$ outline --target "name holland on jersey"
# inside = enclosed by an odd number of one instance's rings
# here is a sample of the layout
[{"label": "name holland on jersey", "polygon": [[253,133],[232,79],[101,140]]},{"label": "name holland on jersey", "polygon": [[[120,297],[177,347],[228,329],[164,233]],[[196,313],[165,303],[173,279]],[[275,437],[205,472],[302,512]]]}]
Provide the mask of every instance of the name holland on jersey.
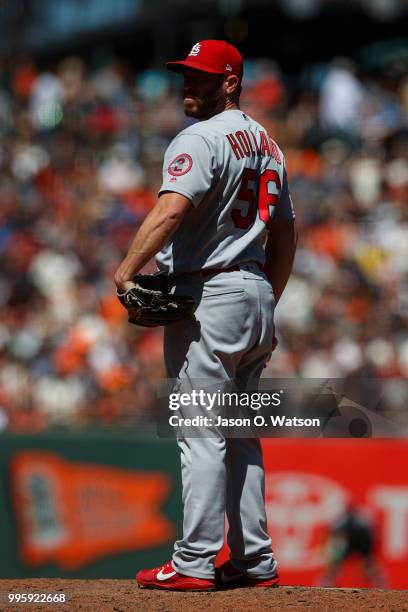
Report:
[{"label": "name holland on jersey", "polygon": [[270,426],[277,427],[320,427],[320,418],[300,418],[296,417],[288,418],[282,415],[271,415],[264,417],[261,415],[257,415],[251,419],[249,418],[227,418],[220,416],[213,418],[206,416],[198,415],[191,418],[184,418],[177,415],[173,415],[169,417],[169,424],[174,427],[209,427],[213,426],[222,427],[246,427],[254,425],[258,427]]},{"label": "name holland on jersey", "polygon": [[283,162],[276,144],[265,131],[261,130],[259,132],[259,143],[254,133],[249,129],[247,130],[233,132],[225,135],[237,160],[257,155],[266,156],[272,156],[279,165]]}]

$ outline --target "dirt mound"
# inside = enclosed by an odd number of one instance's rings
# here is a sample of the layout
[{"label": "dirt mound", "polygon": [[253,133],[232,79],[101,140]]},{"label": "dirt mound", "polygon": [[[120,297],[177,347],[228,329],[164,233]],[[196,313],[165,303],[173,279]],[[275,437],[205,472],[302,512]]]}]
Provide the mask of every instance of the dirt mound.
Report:
[{"label": "dirt mound", "polygon": [[[192,612],[219,612],[269,610],[311,611],[360,612],[378,610],[401,612],[408,611],[408,591],[369,589],[331,589],[283,586],[275,589],[262,589],[246,588],[215,592],[191,593],[165,592],[138,588],[133,580],[106,580],[28,579],[20,580],[0,580],[0,610],[47,610],[61,612],[77,610],[94,612],[98,610],[105,612],[145,611],[178,612],[185,610]],[[29,603],[9,604],[8,593],[55,595],[54,602],[41,604],[34,601]],[[65,595],[66,603],[56,602]],[[35,597],[38,601],[46,598]]]}]

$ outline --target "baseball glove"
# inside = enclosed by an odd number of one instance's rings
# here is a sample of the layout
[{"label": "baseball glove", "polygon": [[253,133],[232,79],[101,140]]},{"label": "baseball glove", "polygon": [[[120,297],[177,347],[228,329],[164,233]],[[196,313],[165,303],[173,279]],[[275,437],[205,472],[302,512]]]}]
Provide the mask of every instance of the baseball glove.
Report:
[{"label": "baseball glove", "polygon": [[151,327],[167,325],[177,321],[185,317],[192,312],[195,305],[194,297],[177,295],[170,293],[171,283],[169,276],[163,272],[147,275],[137,274],[133,279],[135,286],[122,293],[117,290],[117,296],[122,305],[128,310],[128,320],[130,323],[146,327]]}]

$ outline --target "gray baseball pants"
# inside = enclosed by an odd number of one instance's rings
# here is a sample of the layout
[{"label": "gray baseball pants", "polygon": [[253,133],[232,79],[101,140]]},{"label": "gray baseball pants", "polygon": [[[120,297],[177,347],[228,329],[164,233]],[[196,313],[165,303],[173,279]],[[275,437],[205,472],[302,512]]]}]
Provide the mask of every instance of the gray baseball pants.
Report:
[{"label": "gray baseball pants", "polygon": [[[221,434],[216,437],[178,437],[177,442],[181,452],[181,463],[184,513],[182,538],[176,541],[172,564],[179,573],[199,578],[214,578],[214,560],[224,541],[225,511],[229,522],[228,541],[234,566],[252,577],[269,578],[276,574],[276,561],[273,556],[270,537],[267,532],[264,492],[264,472],[260,442],[257,438],[226,438]],[[235,378],[258,380],[272,348],[274,299],[272,288],[264,275],[255,264],[243,264],[238,271],[223,272],[207,278],[197,274],[176,278],[175,292],[194,296],[198,305],[194,318],[186,319],[165,328],[164,353],[168,377],[187,382],[202,379],[219,381],[218,388]]]}]

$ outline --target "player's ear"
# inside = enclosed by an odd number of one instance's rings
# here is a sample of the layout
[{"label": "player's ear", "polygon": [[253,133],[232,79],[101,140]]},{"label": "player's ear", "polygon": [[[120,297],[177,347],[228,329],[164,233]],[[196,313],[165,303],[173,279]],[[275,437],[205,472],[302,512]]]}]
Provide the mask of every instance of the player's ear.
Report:
[{"label": "player's ear", "polygon": [[230,96],[237,93],[239,86],[239,79],[237,75],[228,75],[225,80],[225,89],[226,93]]}]

